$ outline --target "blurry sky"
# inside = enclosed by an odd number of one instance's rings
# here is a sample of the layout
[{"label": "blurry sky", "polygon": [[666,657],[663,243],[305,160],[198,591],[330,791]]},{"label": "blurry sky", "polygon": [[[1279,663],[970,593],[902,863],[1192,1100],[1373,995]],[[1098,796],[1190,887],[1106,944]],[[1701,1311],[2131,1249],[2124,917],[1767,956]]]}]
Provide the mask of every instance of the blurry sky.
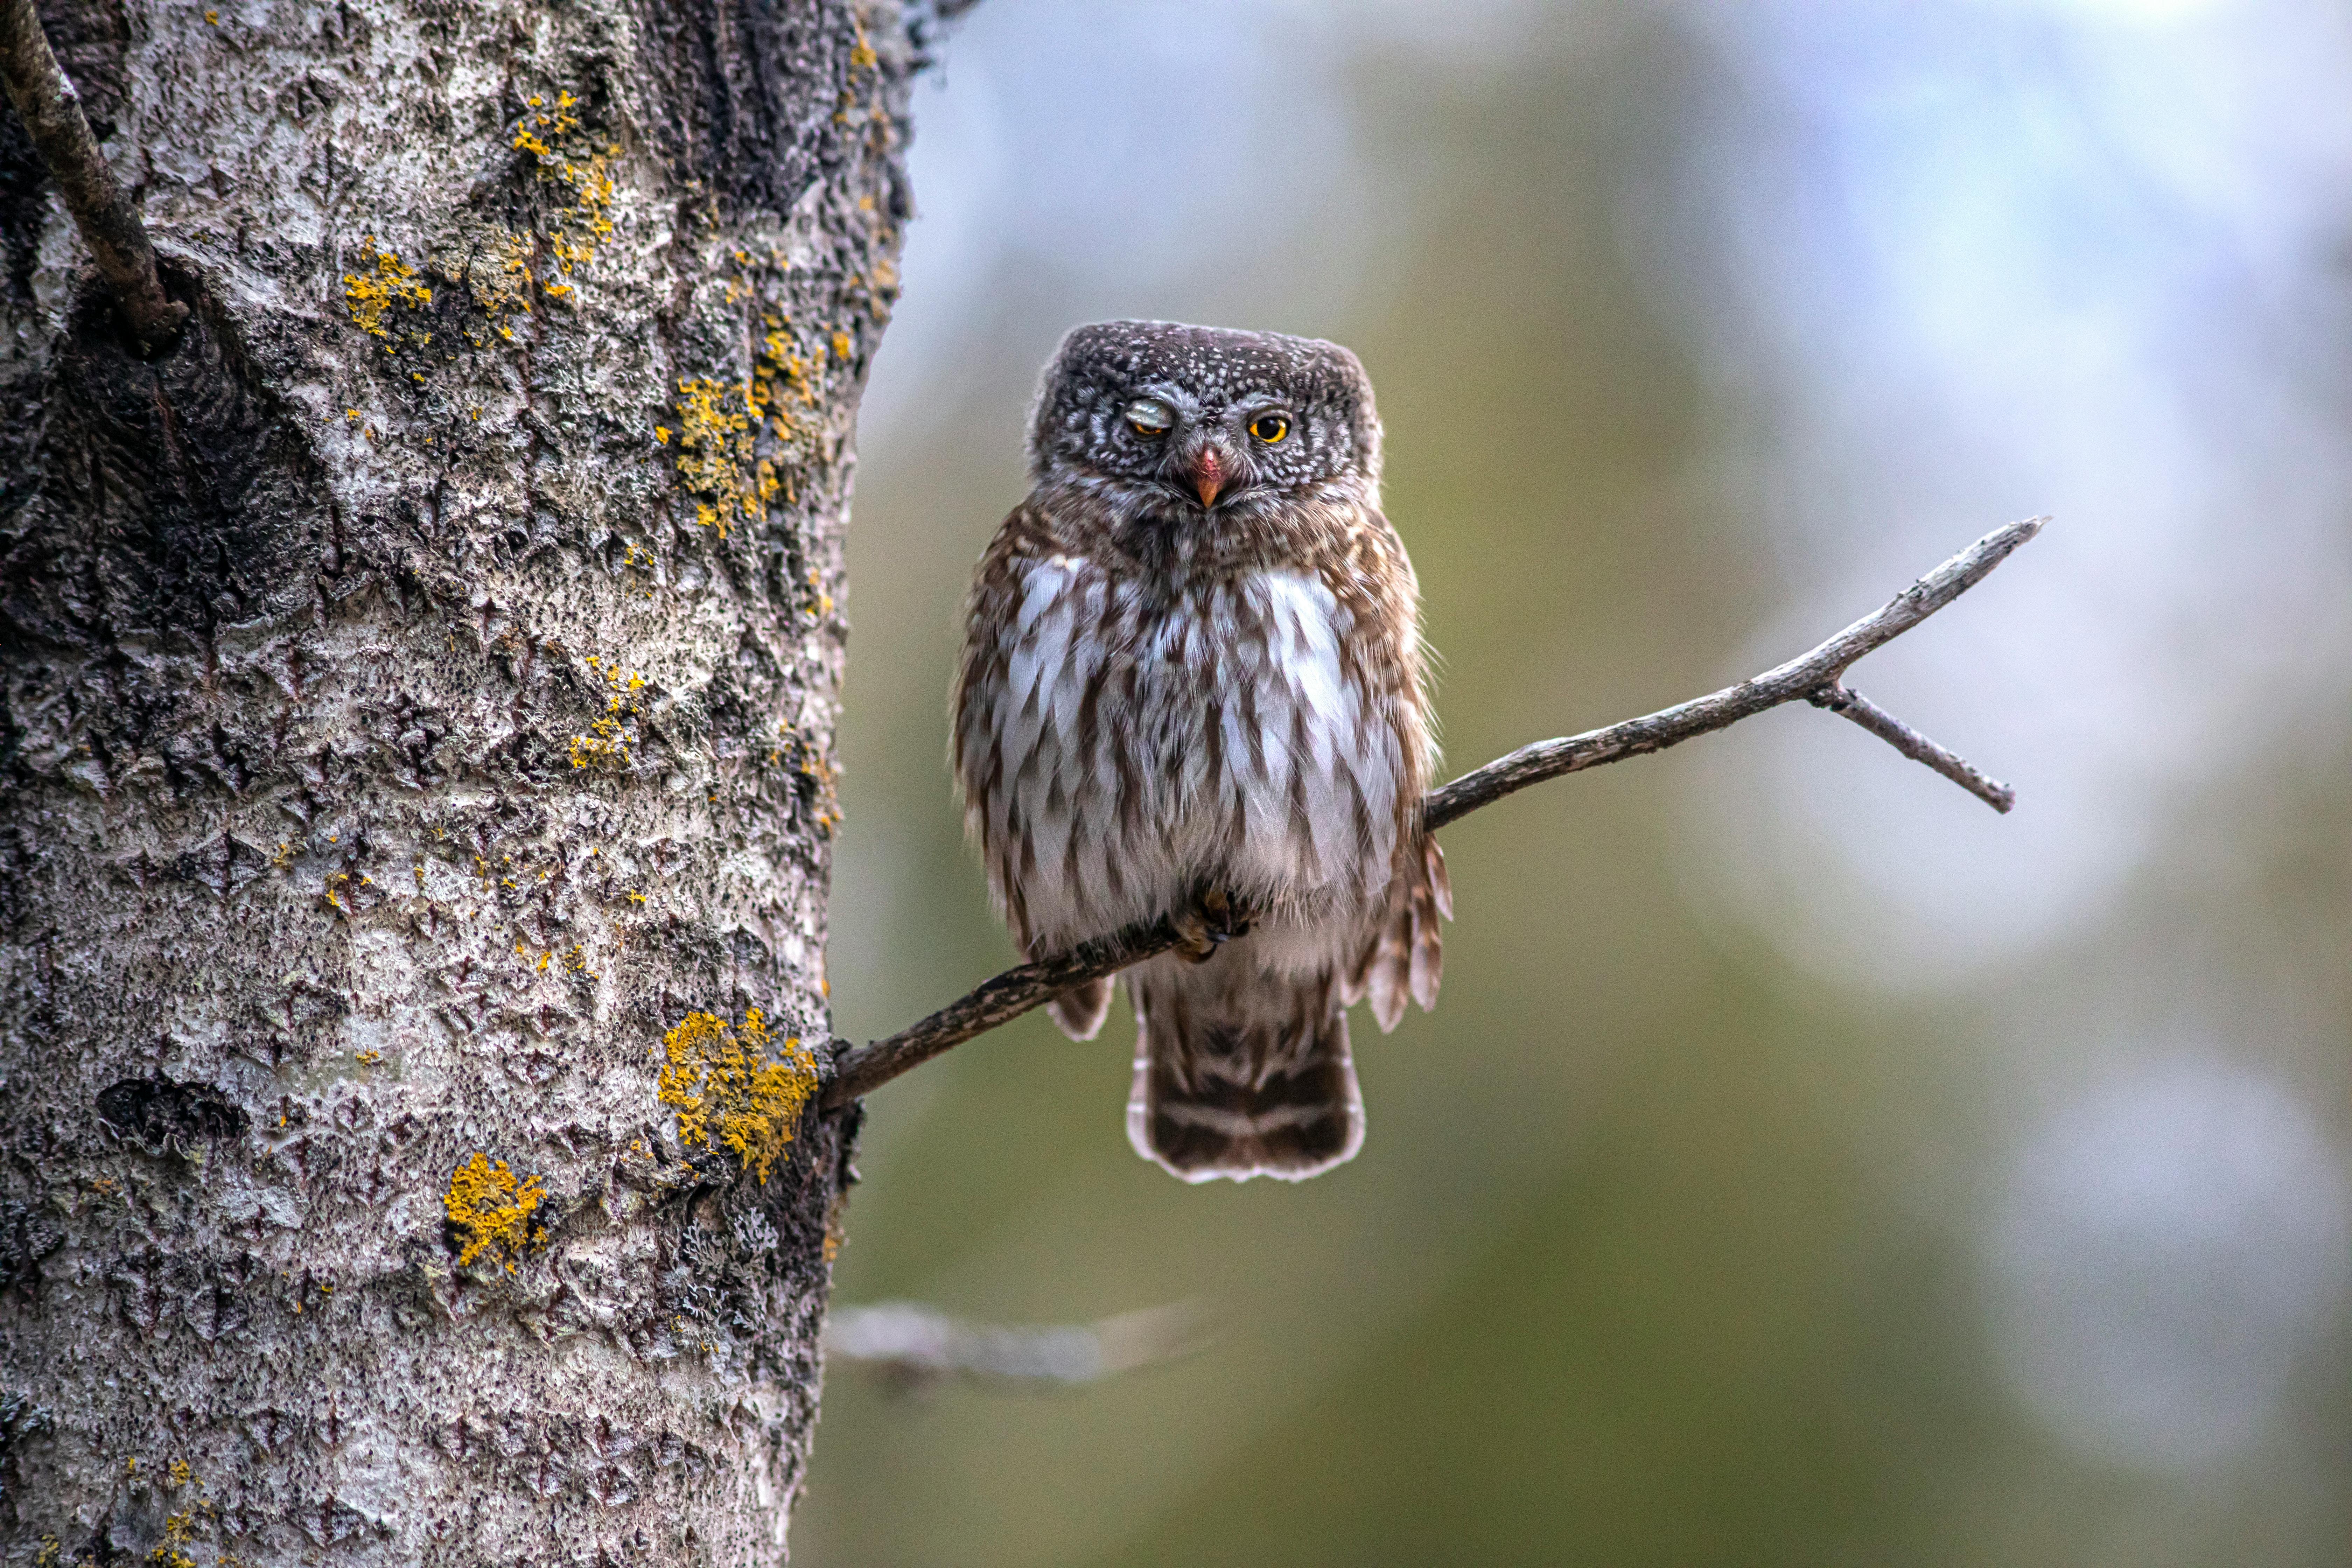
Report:
[{"label": "blurry sky", "polygon": [[1051,1322],[1197,1297],[1225,1321],[1205,1354],[1076,1395],[895,1398],[836,1368],[793,1545],[807,1563],[2341,1564],[2352,1535],[2352,1344],[2346,1316],[2352,970],[2352,10],[2302,0],[1728,0],[1573,5],[1522,0],[982,0],[919,91],[905,297],[868,394],[852,549],[852,668],[830,976],[844,1034],[895,1029],[1007,962],[949,799],[942,711],[964,575],[1022,485],[1022,416],[1039,365],[1070,324],[1123,314],[1329,335],[1363,354],[1389,429],[1389,506],[1420,567],[1452,768],[1676,700],[1795,653],[2000,521],[2050,511],[2053,528],[1962,604],[1855,670],[1855,685],[2021,789],[2008,818],[1813,710],[1781,711],[1673,753],[1542,786],[1447,830],[1458,905],[1442,1005],[1386,1037],[1356,1020],[1370,1134],[1357,1162],[1310,1184],[1182,1187],[1126,1149],[1128,1020],[1078,1047],[1033,1017],[876,1095],[839,1278],[844,1300],[913,1298],[977,1318]]}]

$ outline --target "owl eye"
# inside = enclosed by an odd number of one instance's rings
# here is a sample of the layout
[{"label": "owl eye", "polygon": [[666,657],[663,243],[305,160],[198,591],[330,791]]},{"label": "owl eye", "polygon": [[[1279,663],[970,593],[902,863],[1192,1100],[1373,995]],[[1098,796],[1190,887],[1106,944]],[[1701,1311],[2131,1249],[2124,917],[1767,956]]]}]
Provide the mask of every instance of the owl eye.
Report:
[{"label": "owl eye", "polygon": [[1249,433],[1258,440],[1268,445],[1280,443],[1289,432],[1289,422],[1286,416],[1276,413],[1261,414],[1251,422],[1248,427]]},{"label": "owl eye", "polygon": [[1131,403],[1125,410],[1125,416],[1138,434],[1149,437],[1155,437],[1165,434],[1172,422],[1172,414],[1166,405],[1153,399],[1144,398]]}]

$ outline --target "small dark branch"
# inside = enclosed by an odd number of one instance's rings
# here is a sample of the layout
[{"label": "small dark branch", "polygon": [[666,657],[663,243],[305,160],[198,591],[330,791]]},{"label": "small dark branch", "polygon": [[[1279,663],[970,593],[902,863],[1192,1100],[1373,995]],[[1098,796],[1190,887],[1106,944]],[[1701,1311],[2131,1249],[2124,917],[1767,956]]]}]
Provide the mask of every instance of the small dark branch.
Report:
[{"label": "small dark branch", "polygon": [[1979,583],[2015,550],[2038,533],[2048,519],[2036,517],[1999,529],[1947,561],[1884,605],[1798,658],[1727,689],[1664,710],[1596,731],[1528,745],[1433,791],[1424,805],[1424,822],[1432,832],[1504,796],[1545,780],[1665,749],[1793,700],[1807,700],[1837,685],[1851,664],[1924,621]]},{"label": "small dark branch", "polygon": [[890,1037],[845,1050],[836,1058],[835,1077],[824,1099],[827,1108],[845,1104],[931,1058],[1038,1007],[1069,988],[1111,974],[1175,947],[1181,939],[1171,919],[1137,923],[1061,953],[1002,973],[956,1002]]},{"label": "small dark branch", "polygon": [[1888,743],[1904,755],[1926,765],[1985,801],[1998,812],[2008,814],[2016,801],[2013,788],[1990,777],[1956,753],[1902,722],[1859,693],[1837,683],[1809,695],[1811,704],[1842,715]]},{"label": "small dark branch", "polygon": [[[2046,517],[2005,525],[1947,561],[1881,607],[1798,658],[1708,696],[1601,730],[1529,745],[1431,792],[1423,803],[1423,822],[1432,833],[1524,787],[1556,777],[1665,749],[1791,701],[1805,700],[1838,712],[2006,813],[2014,804],[2014,792],[1845,688],[1842,677],[1853,663],[1951,604],[2042,529]],[[1180,938],[1171,917],[1162,917],[1004,973],[902,1033],[859,1047],[836,1042],[835,1073],[824,1100],[827,1108],[844,1105],[934,1056],[1035,1008],[1072,986],[1107,976],[1178,945]]]},{"label": "small dark branch", "polygon": [[187,308],[163,294],[152,246],[127,193],[110,167],[90,130],[75,89],[63,73],[42,28],[33,0],[0,0],[0,73],[10,99],[45,163],[132,336],[150,357],[171,346],[187,316]]},{"label": "small dark branch", "polygon": [[878,1373],[890,1386],[911,1393],[955,1377],[1013,1389],[1041,1390],[1076,1387],[1196,1352],[1206,1345],[1212,1326],[1207,1313],[1195,1304],[1182,1303],[1123,1313],[1088,1324],[1024,1327],[970,1323],[919,1303],[894,1302],[837,1309],[825,1325],[824,1344],[829,1360],[860,1363]]}]

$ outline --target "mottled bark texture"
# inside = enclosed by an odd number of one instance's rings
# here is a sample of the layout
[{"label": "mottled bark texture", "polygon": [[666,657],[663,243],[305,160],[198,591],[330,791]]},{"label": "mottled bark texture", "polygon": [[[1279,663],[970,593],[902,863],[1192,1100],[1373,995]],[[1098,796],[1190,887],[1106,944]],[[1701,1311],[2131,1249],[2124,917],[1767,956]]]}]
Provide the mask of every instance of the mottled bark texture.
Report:
[{"label": "mottled bark texture", "polygon": [[826,1038],[823,952],[852,417],[895,284],[913,17],[827,0],[357,0],[48,1],[47,29],[192,319],[170,353],[140,361],[14,117],[0,124],[0,1550],[9,1563],[740,1563],[778,1560],[818,1406],[817,1342],[855,1113],[814,1109],[814,1072],[787,1040]]}]

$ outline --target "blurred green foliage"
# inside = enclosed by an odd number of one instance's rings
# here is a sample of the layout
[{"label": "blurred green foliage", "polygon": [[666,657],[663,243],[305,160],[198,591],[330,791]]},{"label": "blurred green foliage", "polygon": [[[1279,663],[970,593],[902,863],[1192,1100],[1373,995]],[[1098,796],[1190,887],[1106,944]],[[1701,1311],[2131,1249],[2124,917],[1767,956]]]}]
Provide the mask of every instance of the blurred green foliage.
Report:
[{"label": "blurred green foliage", "polygon": [[[1205,1354],[1076,1394],[1025,1398],[954,1389],[910,1403],[836,1370],[793,1551],[820,1568],[941,1563],[2195,1564],[2336,1561],[2347,1531],[2342,1346],[2292,1416],[2297,1461],[2189,1482],[2107,1470],[2070,1457],[2013,1406],[1989,1370],[1965,1214],[2001,1128],[1969,1049],[1979,1004],[1872,1002],[1805,978],[1684,896],[1675,868],[1686,751],[1544,786],[1448,830],[1457,907],[1441,1006],[1385,1037],[1355,1020],[1370,1131],[1357,1162],[1311,1184],[1184,1187],[1131,1155],[1121,1131],[1131,1026],[1122,1010],[1097,1043],[1073,1046],[1034,1016],[876,1095],[838,1280],[843,1300],[916,1297],[975,1318],[1055,1322],[1195,1297],[1223,1310],[1224,1331]],[[1625,192],[1668,167],[1682,118],[1738,89],[1685,34],[1635,16],[1465,79],[1367,57],[1353,79],[1395,207],[1366,277],[1325,319],[1232,321],[1346,341],[1372,370],[1390,436],[1389,506],[1420,567],[1452,766],[1682,699],[1727,676],[1770,603],[1735,487],[1693,479],[1708,423],[1729,417],[1620,238]],[[1048,261],[1005,294],[966,394],[866,451],[852,542],[854,639],[833,990],[844,1034],[895,1028],[1007,962],[949,798],[941,710],[969,563],[1021,490],[1020,423],[1032,376],[1062,329]],[[2343,791],[2334,776],[2280,807],[2296,973],[2347,952]],[[2147,900],[2192,926],[2276,907],[2258,874],[2223,893],[2159,878]],[[2344,1020],[2341,980],[2309,1005]],[[1917,1192],[1888,1178],[1918,1151]],[[1757,726],[1830,721],[1784,710]],[[1904,765],[1857,748],[1855,766]]]}]

